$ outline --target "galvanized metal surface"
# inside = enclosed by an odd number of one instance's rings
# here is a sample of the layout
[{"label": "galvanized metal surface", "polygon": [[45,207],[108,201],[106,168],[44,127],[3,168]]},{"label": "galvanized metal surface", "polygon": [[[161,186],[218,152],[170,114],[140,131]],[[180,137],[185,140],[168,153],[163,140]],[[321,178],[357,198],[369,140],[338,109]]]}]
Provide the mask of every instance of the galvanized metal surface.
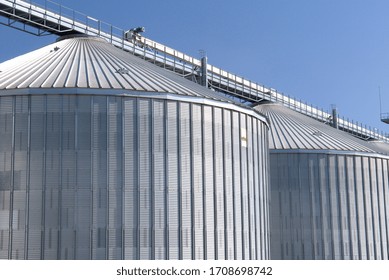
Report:
[{"label": "galvanized metal surface", "polygon": [[389,144],[385,142],[381,141],[369,141],[368,143],[373,149],[379,153],[384,154],[389,156]]},{"label": "galvanized metal surface", "polygon": [[350,135],[302,114],[275,103],[270,103],[257,106],[255,109],[266,116],[271,124],[269,144],[270,149],[279,150],[288,150],[292,149],[297,150],[323,150],[331,150],[376,153],[373,147],[369,147],[368,143]]},{"label": "galvanized metal surface", "polygon": [[269,259],[268,125],[264,117],[250,109],[239,106],[213,92],[124,52],[100,39],[90,38],[75,38],[64,40],[0,65],[0,211],[0,258],[9,259]]},{"label": "galvanized metal surface", "polygon": [[369,143],[353,137],[341,131],[277,104],[258,105],[257,109],[268,117],[270,124],[270,171],[271,205],[270,215],[271,233],[271,259],[388,259],[389,229],[389,190],[389,168],[388,145],[384,143]]},{"label": "galvanized metal surface", "polygon": [[306,153],[295,153],[291,151],[287,153],[270,153],[271,215],[270,221],[271,227],[271,259],[300,259],[355,260],[370,259],[374,260],[389,259],[389,208],[389,159],[377,156],[342,154]]},{"label": "galvanized metal surface", "polygon": [[[73,10],[52,1],[46,0],[44,6],[35,3],[18,0],[0,0],[0,13],[7,21],[0,23],[29,32],[25,26],[35,27],[38,35],[47,32],[59,35],[73,33],[98,36],[104,38],[112,44],[159,66],[198,82],[202,79],[201,72],[208,72],[207,77],[209,86],[228,95],[244,103],[255,104],[263,100],[278,102],[289,108],[325,122],[330,115],[326,112],[296,99],[292,98],[274,90],[209,64],[205,67],[207,71],[200,71],[202,66],[199,60],[176,50],[144,37],[138,42],[134,42],[125,40],[125,31],[112,25]],[[338,124],[340,129],[365,140],[381,140],[389,143],[387,135],[361,123],[338,117]]]},{"label": "galvanized metal surface", "polygon": [[269,224],[267,123],[238,111],[218,107],[179,101],[121,96],[51,94],[52,95],[0,96],[0,259],[11,259],[269,259]]},{"label": "galvanized metal surface", "polygon": [[90,37],[78,37],[70,39],[65,39],[35,51],[0,64],[0,90],[31,88],[55,88],[122,89],[136,91],[168,93],[172,93],[181,95],[203,97],[230,102],[230,100],[196,84],[116,48],[102,39]]}]

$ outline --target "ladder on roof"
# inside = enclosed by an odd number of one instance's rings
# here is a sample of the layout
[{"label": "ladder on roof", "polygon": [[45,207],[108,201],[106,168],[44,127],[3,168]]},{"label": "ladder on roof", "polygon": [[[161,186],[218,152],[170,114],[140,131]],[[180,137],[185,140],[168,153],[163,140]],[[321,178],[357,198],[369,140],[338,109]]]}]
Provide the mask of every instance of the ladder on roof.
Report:
[{"label": "ladder on roof", "polygon": [[[30,1],[14,0],[0,0],[0,24],[21,30],[39,36],[54,34],[59,36],[70,34],[82,34],[101,37],[117,47],[129,52],[159,66],[199,83],[207,82],[206,86],[224,94],[248,106],[254,106],[264,101],[278,102],[294,110],[326,123],[331,121],[331,114],[280,93],[275,90],[238,76],[206,63],[202,60],[197,59],[164,45],[144,37],[137,41],[127,40],[125,30],[48,0],[41,1],[45,3],[40,5]],[[389,138],[383,134],[354,122],[338,118],[338,128],[366,140],[381,140],[389,142]]]}]

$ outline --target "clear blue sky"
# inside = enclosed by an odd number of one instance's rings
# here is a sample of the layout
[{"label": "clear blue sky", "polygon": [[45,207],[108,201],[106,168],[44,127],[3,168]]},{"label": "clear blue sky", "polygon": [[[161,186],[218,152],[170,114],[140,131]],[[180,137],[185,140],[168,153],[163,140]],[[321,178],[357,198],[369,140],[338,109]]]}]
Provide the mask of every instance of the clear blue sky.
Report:
[{"label": "clear blue sky", "polygon": [[[224,0],[144,0],[140,1],[116,0],[105,1],[87,0],[58,0],[61,4],[124,29],[140,26],[146,27],[145,36],[195,57],[199,57],[199,49],[206,50],[210,64],[239,75],[324,109],[330,109],[331,104],[336,104],[341,115],[389,133],[389,126],[379,122],[379,86],[381,90],[383,112],[389,112],[389,1],[385,0]],[[55,36],[37,37],[0,25],[0,62],[43,46],[54,41]],[[44,0],[36,0],[35,3],[44,3]]]}]

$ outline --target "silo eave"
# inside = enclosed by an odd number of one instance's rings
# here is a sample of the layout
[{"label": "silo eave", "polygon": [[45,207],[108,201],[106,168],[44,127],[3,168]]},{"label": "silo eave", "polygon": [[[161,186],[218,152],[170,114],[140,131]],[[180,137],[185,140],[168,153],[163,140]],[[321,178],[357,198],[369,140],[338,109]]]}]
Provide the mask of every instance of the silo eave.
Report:
[{"label": "silo eave", "polygon": [[191,96],[160,92],[155,92],[137,91],[121,89],[102,89],[80,88],[24,88],[22,89],[0,89],[0,96],[36,95],[59,95],[63,94],[72,95],[102,95],[123,96],[153,99],[163,99],[175,101],[189,102],[193,104],[211,105],[245,113],[254,117],[262,121],[269,129],[269,122],[267,117],[252,109],[243,107],[238,104],[230,102],[226,102],[208,98],[201,96]]},{"label": "silo eave", "polygon": [[270,154],[284,154],[282,153],[289,154],[316,154],[335,155],[356,156],[369,157],[373,157],[389,159],[389,155],[381,154],[383,153],[373,152],[363,152],[359,151],[343,150],[331,150],[311,149],[271,149],[269,150]]}]

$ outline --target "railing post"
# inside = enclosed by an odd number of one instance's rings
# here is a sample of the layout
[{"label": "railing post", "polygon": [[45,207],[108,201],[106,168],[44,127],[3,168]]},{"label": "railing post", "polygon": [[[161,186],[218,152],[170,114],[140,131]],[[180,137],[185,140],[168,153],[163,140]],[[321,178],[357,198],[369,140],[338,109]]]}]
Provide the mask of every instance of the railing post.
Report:
[{"label": "railing post", "polygon": [[201,85],[207,87],[208,87],[208,80],[207,75],[208,77],[207,64],[207,57],[204,51],[202,58],[201,59]]},{"label": "railing post", "polygon": [[112,44],[113,40],[113,28],[111,24],[110,26],[110,41]]},{"label": "railing post", "polygon": [[122,30],[122,50],[124,48],[124,44],[125,32],[126,31]]},{"label": "railing post", "polygon": [[336,106],[333,103],[332,108],[332,126],[337,129],[338,129],[338,115]]}]

